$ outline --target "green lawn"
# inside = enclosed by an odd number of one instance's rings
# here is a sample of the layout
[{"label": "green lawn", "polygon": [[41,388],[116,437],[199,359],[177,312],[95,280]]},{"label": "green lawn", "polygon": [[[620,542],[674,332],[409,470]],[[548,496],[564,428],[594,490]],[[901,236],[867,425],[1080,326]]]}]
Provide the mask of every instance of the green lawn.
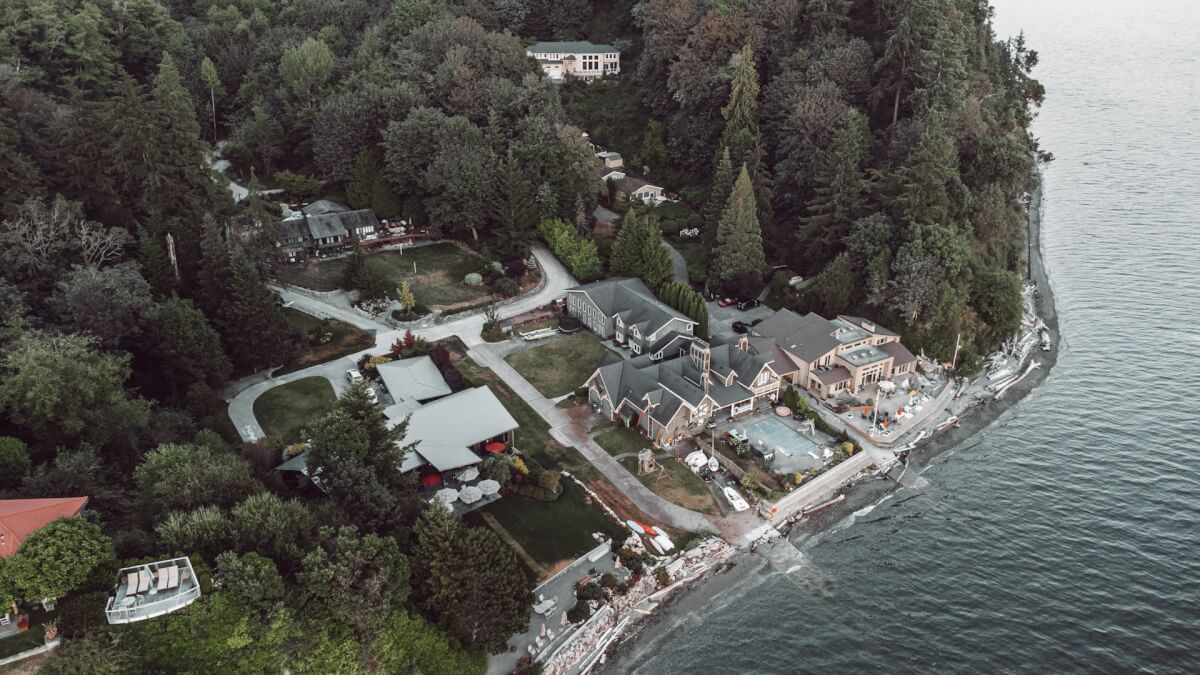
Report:
[{"label": "green lawn", "polygon": [[[374,335],[350,324],[333,319],[319,319],[301,311],[290,308],[284,308],[285,317],[290,326],[303,336],[301,340],[301,350],[275,372],[277,376],[336,359],[373,347],[375,343]],[[318,333],[326,333],[330,335],[328,341],[321,343],[311,337]]]},{"label": "green lawn", "polygon": [[707,485],[682,462],[671,458],[658,461],[659,470],[643,475],[638,475],[638,461],[636,457],[619,461],[646,486],[661,497],[686,508],[709,514],[720,515],[715,502]]},{"label": "green lawn", "polygon": [[625,530],[587,503],[587,494],[570,479],[563,478],[563,494],[554,502],[541,502],[510,495],[484,508],[518,541],[529,555],[545,567],[550,568],[562,561],[576,558],[598,545],[591,533],[602,532],[619,539]]},{"label": "green lawn", "polygon": [[636,453],[643,449],[652,447],[650,441],[636,430],[619,425],[613,424],[609,429],[595,436],[594,440],[611,455],[616,456],[629,453]]},{"label": "green lawn", "polygon": [[[370,254],[369,259],[372,263],[380,265],[387,271],[391,283],[399,287],[402,281],[408,280],[418,303],[427,306],[451,305],[485,300],[492,296],[488,287],[466,287],[462,282],[466,274],[479,271],[483,259],[448,242],[401,250],[389,250]],[[349,257],[320,261],[315,260],[283,266],[277,270],[276,276],[280,281],[319,291],[339,290],[342,276]]]},{"label": "green lawn", "polygon": [[569,393],[582,385],[593,372],[606,352],[605,346],[590,333],[581,333],[527,350],[510,354],[504,359],[545,396],[552,399]]},{"label": "green lawn", "polygon": [[253,412],[260,425],[268,436],[279,436],[290,442],[298,440],[297,436],[301,428],[333,408],[336,398],[332,385],[323,377],[309,377],[275,387],[262,394],[254,401]]}]

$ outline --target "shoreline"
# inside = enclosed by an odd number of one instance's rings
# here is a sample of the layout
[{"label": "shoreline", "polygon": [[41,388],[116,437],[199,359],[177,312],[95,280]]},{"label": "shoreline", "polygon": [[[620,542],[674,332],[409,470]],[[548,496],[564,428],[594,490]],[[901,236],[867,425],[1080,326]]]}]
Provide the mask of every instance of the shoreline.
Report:
[{"label": "shoreline", "polygon": [[[883,475],[861,482],[840,486],[829,497],[845,496],[843,500],[795,522],[766,547],[773,550],[777,544],[786,541],[797,548],[829,531],[861,510],[879,503],[902,487],[897,479],[910,470],[920,473],[942,454],[960,447],[1003,416],[1006,411],[1020,402],[1049,376],[1057,362],[1062,343],[1053,293],[1046,270],[1042,248],[1042,202],[1043,176],[1040,168],[1031,195],[1028,215],[1027,280],[1036,284],[1035,309],[1050,333],[1052,350],[1041,353],[1042,365],[1010,389],[1000,401],[990,399],[960,418],[959,425],[936,433],[910,450],[905,461]],[[622,638],[614,641],[607,650],[607,660],[591,672],[628,672],[634,668],[642,650],[634,650],[638,646],[649,647],[668,636],[674,627],[689,620],[694,612],[710,611],[728,593],[741,588],[756,575],[765,583],[773,563],[762,554],[754,555],[752,549],[732,559],[729,571],[707,575],[668,597],[653,615],[644,617]]]}]

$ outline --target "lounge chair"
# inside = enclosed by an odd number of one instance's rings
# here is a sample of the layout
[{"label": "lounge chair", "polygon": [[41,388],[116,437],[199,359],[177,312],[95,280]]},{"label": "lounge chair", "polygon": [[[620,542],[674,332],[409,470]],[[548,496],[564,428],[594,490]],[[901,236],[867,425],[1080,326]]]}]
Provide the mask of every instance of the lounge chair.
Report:
[{"label": "lounge chair", "polygon": [[138,573],[138,594],[144,593],[148,591],[150,587],[152,579],[152,576],[148,568],[141,568]]},{"label": "lounge chair", "polygon": [[178,588],[180,585],[180,571],[178,566],[174,565],[167,569],[168,575],[168,581],[166,587],[167,590],[172,590]]},{"label": "lounge chair", "polygon": [[126,575],[126,589],[125,593],[126,597],[133,596],[138,594],[138,584],[139,582],[137,573],[131,572]]},{"label": "lounge chair", "polygon": [[156,591],[160,592],[166,590],[168,586],[168,568],[162,568],[157,570],[154,574],[156,582]]}]

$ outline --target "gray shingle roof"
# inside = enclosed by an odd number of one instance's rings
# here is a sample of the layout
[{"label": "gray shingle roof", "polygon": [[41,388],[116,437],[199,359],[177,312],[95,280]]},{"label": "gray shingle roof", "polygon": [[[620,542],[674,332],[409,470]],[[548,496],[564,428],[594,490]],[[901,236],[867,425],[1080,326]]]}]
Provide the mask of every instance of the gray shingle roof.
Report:
[{"label": "gray shingle roof", "polygon": [[582,292],[591,299],[605,316],[620,316],[623,322],[629,325],[636,325],[644,336],[653,333],[673,319],[677,319],[693,324],[697,323],[657,299],[640,279],[610,279],[596,282],[572,289],[568,292]]},{"label": "gray shingle roof", "polygon": [[328,205],[339,206],[334,203],[322,201],[309,205],[306,209],[321,204],[326,204],[317,210],[321,213],[305,214],[279,222],[278,242],[317,239],[339,236],[346,236],[352,231],[365,226],[376,230],[379,226],[379,222],[374,212],[369,209],[335,211]]},{"label": "gray shingle roof", "polygon": [[301,208],[302,213],[309,216],[320,215],[350,211],[349,207],[339,203],[329,200],[317,200]]},{"label": "gray shingle roof", "polygon": [[452,393],[437,367],[429,356],[424,356],[385,363],[377,366],[377,370],[388,392],[397,402],[409,400],[424,401],[448,395]]},{"label": "gray shingle roof", "polygon": [[531,54],[562,53],[591,54],[613,53],[620,52],[614,46],[606,44],[596,44],[589,41],[568,41],[566,42],[537,42],[527,48],[527,52]]},{"label": "gray shingle roof", "polygon": [[781,309],[774,315],[751,329],[755,335],[774,338],[779,347],[807,362],[812,362],[835,349],[841,344],[833,335],[837,328],[833,323],[814,313],[810,313],[802,316],[787,309]]},{"label": "gray shingle roof", "polygon": [[[415,452],[439,471],[446,471],[482,461],[480,457],[470,450],[472,446],[515,429],[519,426],[487,386],[465,390],[417,408],[411,414],[404,444],[417,443]],[[392,420],[393,426],[401,420]],[[404,464],[410,464],[407,456]]]},{"label": "gray shingle roof", "polygon": [[916,361],[916,357],[903,345],[898,340],[877,345],[879,349],[893,356],[893,367],[895,367]]},{"label": "gray shingle roof", "polygon": [[837,318],[852,324],[859,328],[878,335],[889,336],[896,336],[896,333],[874,322],[864,318],[848,315],[839,315]]},{"label": "gray shingle roof", "polygon": [[822,370],[814,370],[811,374],[815,376],[825,385],[830,385],[850,379],[850,371],[843,366],[838,365],[830,368],[826,368]]}]

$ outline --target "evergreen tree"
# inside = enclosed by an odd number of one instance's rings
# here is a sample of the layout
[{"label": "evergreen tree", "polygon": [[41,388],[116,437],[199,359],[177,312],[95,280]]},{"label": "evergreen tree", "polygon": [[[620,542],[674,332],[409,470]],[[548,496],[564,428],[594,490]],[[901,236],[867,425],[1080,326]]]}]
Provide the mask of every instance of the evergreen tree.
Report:
[{"label": "evergreen tree", "polygon": [[505,251],[512,251],[520,249],[534,237],[535,227],[538,220],[538,205],[534,200],[534,193],[531,185],[517,169],[511,154],[502,162],[498,170],[497,183],[492,192],[491,214],[494,224],[493,228],[500,250]]},{"label": "evergreen tree", "polygon": [[232,369],[228,359],[222,349],[220,339],[203,314],[194,307],[190,301],[171,296],[159,305],[154,317],[156,345],[163,375],[170,384],[173,393],[177,396],[188,389],[193,383],[202,382],[213,389],[219,389],[226,381]]},{"label": "evergreen tree", "polygon": [[176,279],[170,259],[159,237],[153,234],[146,228],[138,225],[138,236],[139,260],[141,267],[142,273],[146,278],[157,297],[164,297],[170,295],[176,287]]},{"label": "evergreen tree", "polygon": [[754,291],[761,283],[761,275],[766,268],[766,264],[754,193],[747,169],[743,166],[736,181],[719,224],[717,240],[716,258],[717,264],[712,268],[718,271],[718,278],[724,286],[739,295],[744,295]]},{"label": "evergreen tree", "polygon": [[670,158],[665,144],[663,140],[663,129],[661,123],[656,120],[651,120],[647,125],[642,144],[634,159],[634,164],[648,175],[657,175],[670,167]]},{"label": "evergreen tree", "polygon": [[809,216],[804,219],[805,225],[802,235],[806,242],[806,253],[809,258],[819,263],[831,259],[849,231],[851,224],[862,208],[865,181],[863,167],[870,150],[870,135],[865,116],[856,110],[850,109],[833,136],[832,145],[821,149],[814,159],[815,197],[808,205]]},{"label": "evergreen tree", "polygon": [[758,118],[758,97],[760,89],[754,54],[751,48],[747,43],[733,59],[733,70],[729,101],[721,111],[725,121],[725,127],[721,140],[721,148],[729,150],[733,165],[748,163],[750,154],[760,141]]},{"label": "evergreen tree", "polygon": [[707,199],[702,211],[703,224],[702,237],[703,241],[710,250],[715,246],[718,224],[733,187],[734,178],[729,147],[722,147],[719,159],[716,164]]},{"label": "evergreen tree", "polygon": [[673,268],[669,255],[663,245],[662,237],[656,219],[640,214],[636,209],[628,212],[625,216],[613,247],[610,259],[610,270],[614,275],[640,277],[650,289],[655,289],[671,278]]}]

